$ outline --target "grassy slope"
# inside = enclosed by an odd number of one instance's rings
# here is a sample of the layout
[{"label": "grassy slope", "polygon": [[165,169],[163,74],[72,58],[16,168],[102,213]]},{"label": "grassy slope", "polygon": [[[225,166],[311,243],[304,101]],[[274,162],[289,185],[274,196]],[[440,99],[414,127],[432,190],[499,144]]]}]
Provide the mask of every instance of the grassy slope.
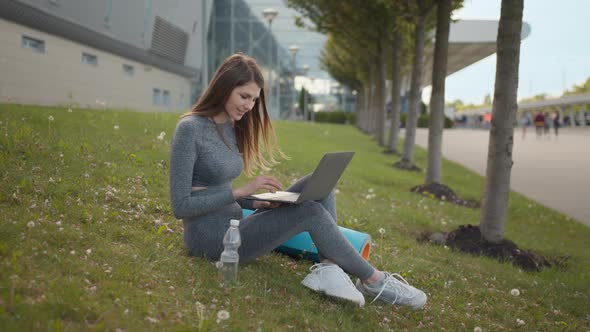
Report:
[{"label": "grassy slope", "polygon": [[[423,312],[374,304],[361,309],[314,294],[299,284],[311,264],[306,261],[295,261],[277,254],[267,255],[240,270],[241,286],[227,293],[218,286],[215,268],[211,263],[187,256],[183,247],[182,223],[172,217],[169,205],[168,182],[169,145],[178,114],[168,114],[78,110],[0,105],[0,209],[3,221],[0,230],[0,327],[4,330],[79,330],[83,329],[184,330],[228,328],[234,330],[307,330],[413,330],[420,327],[439,330],[470,330],[479,325],[484,331],[516,329],[516,318],[526,321],[525,330],[584,330],[589,328],[590,269],[589,228],[517,194],[511,194],[506,236],[520,246],[549,255],[572,255],[565,268],[533,273],[523,272],[511,265],[457,253],[441,247],[418,243],[415,239],[421,231],[450,230],[461,224],[477,224],[480,211],[441,203],[409,192],[409,188],[423,182],[423,174],[410,173],[390,168],[395,158],[383,155],[372,139],[349,126],[278,123],[276,127],[280,144],[291,160],[276,166],[272,173],[286,184],[312,170],[324,151],[351,150],[358,152],[338,185],[339,224],[374,235],[371,261],[379,268],[402,273],[410,282],[429,293],[429,303]],[[443,180],[462,197],[480,199],[484,183],[481,177],[451,162],[445,162]],[[216,313],[223,308],[231,314],[230,319],[216,323]],[[425,165],[426,152],[416,149],[416,164]],[[509,295],[512,288],[520,289],[520,297]],[[164,130],[165,140],[155,138]],[[387,231],[379,236],[379,227]]]}]

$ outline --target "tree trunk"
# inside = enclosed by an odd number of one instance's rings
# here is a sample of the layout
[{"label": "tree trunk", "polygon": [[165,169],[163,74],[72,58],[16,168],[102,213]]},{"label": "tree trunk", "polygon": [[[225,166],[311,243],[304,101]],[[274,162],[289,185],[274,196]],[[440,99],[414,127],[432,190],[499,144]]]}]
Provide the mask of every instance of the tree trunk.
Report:
[{"label": "tree trunk", "polygon": [[422,76],[424,64],[423,58],[425,35],[425,16],[419,16],[416,18],[415,29],[415,39],[412,70],[409,106],[409,113],[406,122],[406,129],[403,156],[401,162],[405,168],[410,168],[414,166],[413,162],[414,154],[414,147],[417,123],[420,110],[421,94]]},{"label": "tree trunk", "polygon": [[427,169],[425,183],[441,183],[441,173],[442,143],[444,123],[445,91],[445,84],[447,68],[448,48],[451,8],[452,0],[438,0],[436,38],[433,58],[432,89],[430,103],[430,119],[428,135],[428,154]]},{"label": "tree trunk", "polygon": [[401,88],[401,62],[403,42],[401,29],[398,29],[395,33],[393,44],[393,59],[392,77],[391,104],[392,108],[391,121],[388,145],[388,152],[397,154],[398,153],[397,149],[400,123],[401,96],[400,98]]},{"label": "tree trunk", "polygon": [[480,229],[484,239],[491,242],[500,242],[503,238],[510,187],[510,179],[512,163],[513,129],[517,107],[518,78],[523,8],[523,0],[502,0],[501,14],[498,31],[497,44],[497,59],[495,85],[486,174],[486,185],[480,219]]},{"label": "tree trunk", "polygon": [[362,120],[363,120],[362,124],[363,126],[362,128],[364,132],[368,134],[369,132],[368,123],[369,123],[370,101],[370,82],[368,82],[363,86],[364,91],[363,100],[363,115]]},{"label": "tree trunk", "polygon": [[361,87],[361,89],[357,90],[357,92],[355,104],[355,110],[356,118],[355,125],[358,129],[362,130],[362,106],[364,102],[363,99],[363,95],[364,87]]},{"label": "tree trunk", "polygon": [[386,97],[385,90],[385,80],[387,68],[386,65],[386,48],[384,42],[380,41],[378,47],[377,76],[376,89],[377,93],[376,100],[376,128],[377,132],[376,137],[377,141],[380,146],[386,146],[385,126],[386,120],[385,97]]}]

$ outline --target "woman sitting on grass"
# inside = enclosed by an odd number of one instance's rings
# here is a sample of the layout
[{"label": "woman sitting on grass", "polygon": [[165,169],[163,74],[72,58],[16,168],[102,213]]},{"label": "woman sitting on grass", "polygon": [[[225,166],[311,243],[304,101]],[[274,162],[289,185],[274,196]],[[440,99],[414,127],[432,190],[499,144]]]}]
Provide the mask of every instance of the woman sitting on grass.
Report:
[{"label": "woman sitting on grass", "polygon": [[[242,54],[236,54],[226,59],[217,70],[208,87],[189,113],[185,114],[176,126],[171,148],[170,177],[171,203],[175,217],[183,219],[185,243],[191,255],[205,257],[211,260],[219,260],[223,248],[222,239],[231,219],[241,219],[240,228],[242,243],[239,249],[240,263],[247,263],[262,255],[268,253],[287,240],[300,232],[308,231],[318,250],[321,263],[312,266],[311,272],[301,283],[307,287],[330,296],[354,302],[361,306],[366,302],[362,293],[391,304],[409,305],[414,308],[423,308],[427,298],[425,293],[411,286],[399,275],[379,271],[365,261],[342,234],[336,224],[335,198],[333,193],[320,201],[309,201],[296,205],[282,205],[261,201],[252,201],[243,199],[260,190],[274,191],[283,189],[281,183],[272,176],[258,176],[243,187],[232,189],[232,181],[244,171],[250,176],[255,168],[262,168],[274,162],[273,155],[276,155],[276,139],[265,104],[263,76],[255,60]],[[287,190],[299,193],[308,177],[303,177]],[[242,208],[258,210],[253,214],[243,219]],[[355,286],[345,271],[359,278]],[[268,154],[268,161],[262,154],[262,148]]]}]

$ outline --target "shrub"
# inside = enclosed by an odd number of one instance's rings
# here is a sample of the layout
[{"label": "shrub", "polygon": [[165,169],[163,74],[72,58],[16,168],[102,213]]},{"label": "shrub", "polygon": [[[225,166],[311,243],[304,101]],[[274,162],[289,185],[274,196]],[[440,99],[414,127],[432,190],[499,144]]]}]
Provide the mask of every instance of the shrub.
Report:
[{"label": "shrub", "polygon": [[329,112],[315,112],[315,121],[318,122],[328,123],[349,124],[355,124],[356,120],[356,115],[355,113],[340,111],[333,111]]}]

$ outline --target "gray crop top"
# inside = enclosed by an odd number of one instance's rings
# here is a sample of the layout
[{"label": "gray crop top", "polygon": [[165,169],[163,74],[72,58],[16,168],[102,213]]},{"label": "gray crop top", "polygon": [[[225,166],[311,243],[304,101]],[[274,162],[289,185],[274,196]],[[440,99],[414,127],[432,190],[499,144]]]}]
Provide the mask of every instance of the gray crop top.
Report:
[{"label": "gray crop top", "polygon": [[[243,169],[243,160],[238,150],[233,124],[230,120],[222,124],[216,124],[211,120],[201,116],[193,115],[182,118],[177,125],[171,144],[170,175],[170,186],[171,204],[175,217],[179,219],[198,216],[222,208],[237,201],[233,198],[232,181],[240,175]],[[250,201],[238,200],[239,204],[245,208],[252,208]],[[192,191],[192,186],[199,187],[208,187],[204,190]],[[222,131],[225,141],[224,143],[218,131]]]}]

